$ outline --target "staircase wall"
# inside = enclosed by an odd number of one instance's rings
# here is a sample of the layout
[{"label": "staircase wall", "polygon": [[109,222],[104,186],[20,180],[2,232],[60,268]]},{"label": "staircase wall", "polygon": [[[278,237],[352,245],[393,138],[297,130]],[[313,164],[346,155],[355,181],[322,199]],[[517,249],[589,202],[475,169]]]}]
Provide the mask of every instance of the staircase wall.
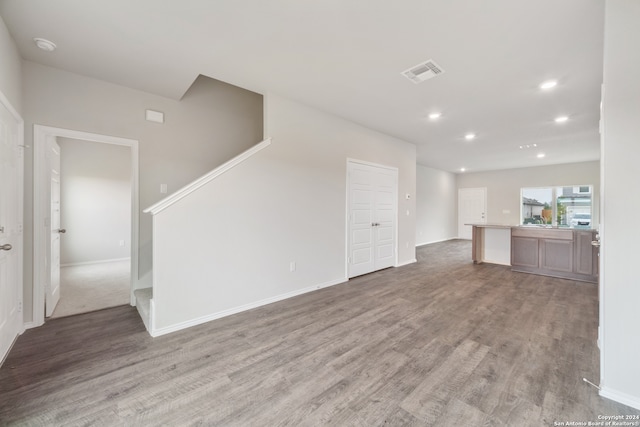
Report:
[{"label": "staircase wall", "polygon": [[[179,101],[26,61],[22,63],[24,96],[25,144],[33,147],[33,124],[37,124],[139,140],[139,206],[143,209],[168,195],[160,193],[160,184],[167,184],[169,194],[247,149],[263,137],[263,101],[261,95],[210,78],[194,76],[194,84]],[[140,214],[139,257],[140,287],[151,286],[151,216]],[[25,150],[25,242],[31,241],[33,235],[31,214],[33,210],[33,150]],[[31,319],[33,279],[32,274],[33,263],[29,250],[25,255],[25,319],[28,323]],[[166,121],[162,124],[145,121],[145,109],[164,112]]]},{"label": "staircase wall", "polygon": [[[399,265],[415,260],[415,198],[405,199],[405,193],[415,195],[416,149],[413,145],[275,95],[266,95],[265,100],[265,134],[272,137],[272,144],[236,167],[154,216],[154,323],[151,334],[159,335],[264,304],[346,281],[346,181],[347,159],[352,158],[395,167],[399,170],[399,210],[398,225]],[[295,272],[290,271],[291,261],[296,263]]]}]

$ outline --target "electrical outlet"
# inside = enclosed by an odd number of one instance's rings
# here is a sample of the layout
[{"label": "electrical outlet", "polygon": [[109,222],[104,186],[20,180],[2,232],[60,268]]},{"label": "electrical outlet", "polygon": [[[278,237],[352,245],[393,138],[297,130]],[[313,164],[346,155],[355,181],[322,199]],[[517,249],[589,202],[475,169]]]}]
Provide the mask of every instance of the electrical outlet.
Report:
[{"label": "electrical outlet", "polygon": [[120,240],[119,242],[119,246],[124,247],[125,245],[125,240]]}]

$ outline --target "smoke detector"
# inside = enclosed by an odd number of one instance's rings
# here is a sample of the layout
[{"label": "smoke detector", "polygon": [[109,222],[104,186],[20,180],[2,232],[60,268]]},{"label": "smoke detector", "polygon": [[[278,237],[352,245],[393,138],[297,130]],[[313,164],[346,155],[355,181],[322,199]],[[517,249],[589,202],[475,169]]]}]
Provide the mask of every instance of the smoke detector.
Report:
[{"label": "smoke detector", "polygon": [[50,52],[54,51],[57,47],[56,44],[46,39],[40,38],[34,38],[33,40],[38,48],[45,51]]},{"label": "smoke detector", "polygon": [[445,71],[431,59],[424,62],[414,66],[400,73],[407,78],[415,84],[417,84],[441,74]]}]

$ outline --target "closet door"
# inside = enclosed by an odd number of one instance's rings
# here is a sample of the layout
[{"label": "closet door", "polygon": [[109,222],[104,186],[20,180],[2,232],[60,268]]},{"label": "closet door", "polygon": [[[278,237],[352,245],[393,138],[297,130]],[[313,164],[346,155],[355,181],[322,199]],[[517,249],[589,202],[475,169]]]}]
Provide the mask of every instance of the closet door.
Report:
[{"label": "closet door", "polygon": [[372,272],[395,265],[396,251],[397,195],[397,170],[395,169],[349,161],[348,169],[348,276],[353,277]]}]

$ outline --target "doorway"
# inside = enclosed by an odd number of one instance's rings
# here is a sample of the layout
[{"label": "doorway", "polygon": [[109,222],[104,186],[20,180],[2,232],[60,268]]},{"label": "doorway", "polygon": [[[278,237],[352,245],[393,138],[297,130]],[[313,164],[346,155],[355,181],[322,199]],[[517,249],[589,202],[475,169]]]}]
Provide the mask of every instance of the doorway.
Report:
[{"label": "doorway", "polygon": [[486,218],[487,188],[460,188],[458,191],[458,238],[471,240],[472,236],[472,227],[465,224],[486,224]]},{"label": "doorway", "polygon": [[[55,216],[52,210],[52,254],[54,254],[54,238],[58,237],[60,300],[51,313],[47,295],[45,299],[46,316],[54,318],[87,312],[129,303],[131,212],[131,172],[130,147],[58,137],[56,141],[61,155],[59,181],[61,203],[56,204],[52,177],[52,209],[57,205],[62,228],[56,233]],[[55,257],[52,256],[52,273],[56,268]]]},{"label": "doorway", "polygon": [[[46,299],[51,290],[52,282],[51,236],[56,231],[51,213],[52,195],[50,177],[52,168],[51,159],[47,149],[55,141],[63,138],[90,143],[96,143],[103,148],[107,145],[122,147],[128,151],[130,163],[129,193],[130,201],[128,215],[130,219],[130,234],[126,239],[116,238],[128,242],[128,299],[131,304],[136,304],[132,294],[136,285],[138,274],[138,143],[134,140],[110,136],[38,125],[34,125],[34,257],[33,322],[35,327],[44,324],[46,305],[55,303]],[[69,224],[64,224],[58,230],[66,230]]]},{"label": "doorway", "polygon": [[350,278],[393,266],[397,264],[397,191],[398,169],[357,161],[349,160],[348,165],[348,193],[347,197],[348,217],[347,237],[348,255],[348,277]]}]

